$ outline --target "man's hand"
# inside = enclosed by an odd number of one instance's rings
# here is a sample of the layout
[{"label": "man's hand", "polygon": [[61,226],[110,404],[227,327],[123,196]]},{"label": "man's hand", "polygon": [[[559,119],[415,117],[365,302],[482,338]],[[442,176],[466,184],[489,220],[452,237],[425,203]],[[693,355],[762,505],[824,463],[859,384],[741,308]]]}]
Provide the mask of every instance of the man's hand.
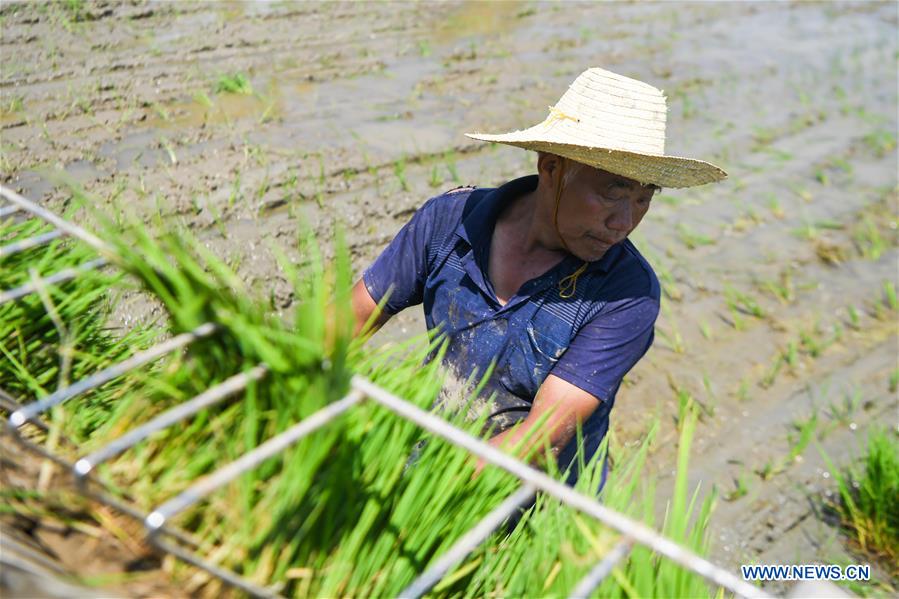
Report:
[{"label": "man's hand", "polygon": [[[578,423],[584,423],[599,405],[600,400],[591,394],[554,375],[550,374],[539,389],[529,415],[518,425],[490,439],[489,443],[495,447],[510,450],[527,437],[527,441],[515,452],[516,457],[523,459],[531,455],[533,450],[548,443],[554,456],[558,455],[575,435]],[[483,468],[484,462],[479,460],[476,469],[476,475]]]}]

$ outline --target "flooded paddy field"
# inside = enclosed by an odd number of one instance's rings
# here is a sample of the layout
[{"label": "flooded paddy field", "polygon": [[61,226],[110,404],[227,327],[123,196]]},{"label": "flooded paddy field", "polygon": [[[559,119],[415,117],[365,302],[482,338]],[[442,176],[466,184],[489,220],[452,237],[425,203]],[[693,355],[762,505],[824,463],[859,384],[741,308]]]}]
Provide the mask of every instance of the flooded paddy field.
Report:
[{"label": "flooded paddy field", "polygon": [[[0,176],[5,184],[55,210],[74,209],[65,180],[81,185],[102,209],[128,209],[144,219],[187,227],[284,312],[295,300],[268,247],[289,245],[306,226],[326,239],[340,226],[359,274],[426,198],[458,185],[494,186],[535,171],[535,154],[466,139],[463,132],[504,132],[538,123],[569,83],[586,67],[600,66],[662,87],[669,98],[668,154],[707,158],[729,172],[724,184],[661,193],[632,239],[657,271],[665,294],[654,347],[624,381],[611,421],[618,444],[635,444],[657,416],[663,424],[652,462],[663,497],[674,466],[679,408],[690,397],[701,406],[690,483],[720,493],[713,519],[713,560],[736,570],[741,563],[865,563],[821,506],[837,490],[818,447],[841,467],[860,455],[869,428],[899,426],[897,313],[897,5],[893,3],[402,3],[286,3],[132,3],[4,4],[0,9]],[[398,340],[425,331],[420,309],[410,309],[395,318],[374,341]],[[153,317],[153,309],[135,297],[124,301],[117,316],[121,327]],[[885,585],[890,573],[874,568]]]}]

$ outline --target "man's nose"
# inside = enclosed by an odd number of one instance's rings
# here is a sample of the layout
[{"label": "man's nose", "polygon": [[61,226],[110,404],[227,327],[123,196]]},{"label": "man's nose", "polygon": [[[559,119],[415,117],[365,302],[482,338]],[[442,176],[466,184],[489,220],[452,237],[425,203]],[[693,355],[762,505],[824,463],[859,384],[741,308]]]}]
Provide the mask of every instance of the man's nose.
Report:
[{"label": "man's nose", "polygon": [[612,230],[619,231],[629,231],[632,224],[632,215],[633,211],[630,200],[617,203],[621,206],[616,206],[606,223],[607,227]]}]

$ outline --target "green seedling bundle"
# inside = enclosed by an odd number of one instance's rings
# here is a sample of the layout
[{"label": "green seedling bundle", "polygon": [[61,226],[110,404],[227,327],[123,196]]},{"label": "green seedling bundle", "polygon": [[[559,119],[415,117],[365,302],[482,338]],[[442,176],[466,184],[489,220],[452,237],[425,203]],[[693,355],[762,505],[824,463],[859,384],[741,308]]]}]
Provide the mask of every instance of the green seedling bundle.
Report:
[{"label": "green seedling bundle", "polygon": [[860,550],[883,563],[894,582],[899,578],[899,489],[899,435],[895,429],[875,428],[869,432],[866,450],[861,460],[842,471],[837,470],[827,455],[820,449],[829,469],[837,484],[838,498],[833,507]]},{"label": "green seedling bundle", "polygon": [[[120,258],[119,266],[165,309],[164,331],[141,330],[117,336],[106,329],[110,292],[123,282],[101,271],[3,307],[4,342],[0,384],[22,402],[55,390],[60,383],[61,354],[76,348],[66,379],[75,381],[148,345],[156,337],[187,332],[208,321],[218,325],[214,334],[191,344],[187,350],[128,374],[56,409],[51,425],[72,434],[79,448],[63,450],[75,458],[235,374],[263,365],[266,372],[234,396],[152,436],[99,468],[96,477],[147,513],[197,480],[348,394],[351,376],[358,374],[422,408],[432,408],[441,389],[440,340],[417,340],[385,350],[352,339],[348,295],[352,278],[345,252],[338,245],[337,258],[326,266],[311,239],[301,242],[305,265],[296,270],[286,259],[281,264],[299,299],[290,325],[272,316],[261,299],[226,266],[183,232],[151,235],[144,226],[132,223],[122,232],[108,224],[107,236]],[[371,402],[364,402],[188,509],[171,522],[199,541],[198,553],[219,566],[289,596],[396,596],[475,524],[519,488],[519,480],[490,465],[477,475],[474,456]],[[570,592],[585,573],[620,540],[619,535],[547,496],[537,495],[536,504],[497,531],[432,590],[434,596],[559,595]],[[703,579],[637,546],[596,592],[603,596],[709,596],[711,591]],[[696,416],[689,416],[682,427],[677,479],[663,528],[670,537],[702,555],[709,549],[705,531],[713,499],[698,504],[686,487],[687,459]],[[655,489],[642,473],[649,438],[640,450],[618,461],[601,498],[610,507],[653,524]],[[35,264],[50,271],[80,260],[78,243],[60,242],[19,255],[2,268],[4,288],[17,284]],[[187,591],[218,596],[223,583],[203,573],[178,567]],[[601,463],[584,464],[578,490],[595,495],[601,475]],[[462,411],[444,416],[475,435],[483,429],[483,420],[465,421]],[[7,222],[2,230],[3,242],[35,232]],[[439,359],[424,360],[433,351]]]},{"label": "green seedling bundle", "polygon": [[[114,332],[106,327],[109,294],[121,284],[122,274],[95,270],[87,271],[74,280],[58,285],[44,284],[43,278],[67,268],[76,267],[97,257],[90,249],[58,238],[50,243],[6,256],[0,256],[0,289],[9,290],[28,283],[38,283],[38,292],[0,305],[0,389],[15,397],[26,398],[39,397],[87,376],[101,367],[126,356],[131,348],[150,345],[153,335],[149,330]],[[64,433],[75,441],[84,440],[107,420],[111,405],[125,392],[126,384],[114,388],[104,388],[89,398],[64,419]],[[37,219],[18,222],[11,218],[0,221],[0,247],[34,238],[53,230]]]}]

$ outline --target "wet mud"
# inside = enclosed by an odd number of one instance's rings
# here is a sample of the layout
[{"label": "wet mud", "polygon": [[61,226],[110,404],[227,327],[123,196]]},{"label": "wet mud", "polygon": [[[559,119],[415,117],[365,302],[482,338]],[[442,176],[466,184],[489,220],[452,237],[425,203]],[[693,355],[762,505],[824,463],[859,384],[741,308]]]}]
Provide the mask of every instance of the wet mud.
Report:
[{"label": "wet mud", "polygon": [[[897,393],[897,307],[889,301],[897,282],[897,5],[893,3],[503,3],[364,3],[133,3],[3,4],[0,8],[0,178],[26,195],[86,223],[62,179],[79,184],[106,210],[128,210],[145,219],[186,226],[212,250],[236,264],[249,283],[285,314],[294,299],[268,248],[290,245],[307,226],[326,240],[340,226],[359,274],[426,198],[461,184],[492,186],[534,171],[535,156],[518,149],[473,142],[463,132],[502,132],[536,124],[579,72],[595,65],[651,82],[669,96],[668,154],[707,158],[730,172],[726,183],[692,189],[662,191],[632,239],[657,270],[665,294],[654,347],[621,386],[611,425],[618,444],[637,444],[654,417],[664,424],[650,466],[670,489],[680,402],[692,397],[701,411],[690,482],[720,493],[713,522],[714,560],[736,569],[742,563],[864,563],[820,506],[837,489],[814,442],[795,454],[799,429],[812,418],[818,446],[840,466],[860,455],[869,427],[899,425]],[[425,330],[419,309],[409,309],[394,319],[375,341],[400,340]],[[153,317],[153,308],[136,297],[123,300],[119,325]],[[244,74],[248,93],[228,93],[222,81]]]}]

